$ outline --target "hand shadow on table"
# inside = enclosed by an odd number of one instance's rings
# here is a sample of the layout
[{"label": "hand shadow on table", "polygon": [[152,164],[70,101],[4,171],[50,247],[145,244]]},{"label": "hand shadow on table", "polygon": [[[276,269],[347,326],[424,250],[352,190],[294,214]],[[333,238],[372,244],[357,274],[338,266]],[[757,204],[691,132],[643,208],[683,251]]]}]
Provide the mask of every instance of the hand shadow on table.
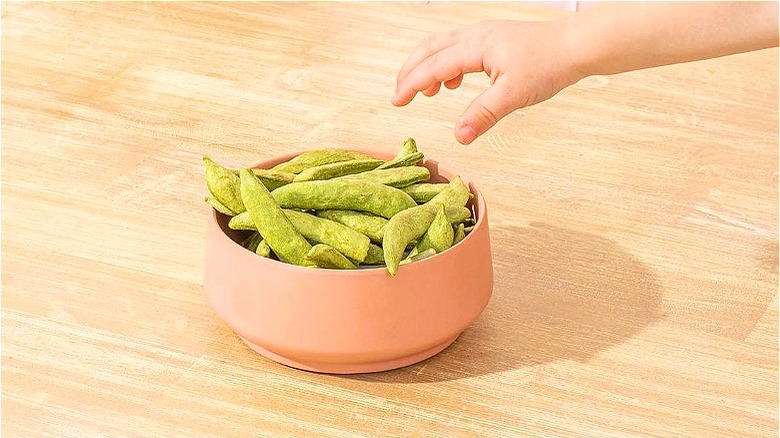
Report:
[{"label": "hand shadow on table", "polygon": [[527,227],[497,227],[491,230],[494,270],[494,288],[491,300],[482,315],[449,347],[434,357],[404,368],[381,373],[354,375],[347,378],[380,383],[419,383],[460,379],[564,360],[586,361],[600,351],[625,341],[660,318],[661,291],[652,274],[642,263],[611,240],[593,234],[537,223]]}]

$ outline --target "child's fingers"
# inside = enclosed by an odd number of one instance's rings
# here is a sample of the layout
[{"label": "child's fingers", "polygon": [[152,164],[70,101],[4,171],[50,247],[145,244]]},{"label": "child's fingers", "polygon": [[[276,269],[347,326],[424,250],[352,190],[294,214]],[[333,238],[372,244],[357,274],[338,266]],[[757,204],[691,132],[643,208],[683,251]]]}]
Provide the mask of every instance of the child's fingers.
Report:
[{"label": "child's fingers", "polygon": [[410,71],[414,69],[421,62],[433,54],[455,44],[459,41],[459,31],[440,32],[432,35],[425,39],[409,56],[399,72],[397,78],[398,82],[402,81]]},{"label": "child's fingers", "polygon": [[441,82],[437,82],[437,83],[423,91],[424,95],[429,97],[433,96],[439,92],[441,86]]},{"label": "child's fingers", "polygon": [[445,87],[449,89],[453,89],[458,88],[461,84],[463,80],[463,74],[460,74],[460,75],[450,80],[444,82]]},{"label": "child's fingers", "polygon": [[506,79],[498,78],[495,83],[473,101],[469,106],[456,124],[455,131],[456,139],[463,144],[470,144],[475,138],[484,133],[493,126],[501,119],[513,111],[517,108],[515,94],[505,85]]},{"label": "child's fingers", "polygon": [[406,77],[398,83],[393,101],[395,105],[404,105],[411,101],[416,93],[427,89],[438,83],[454,80],[466,73],[474,72],[483,70],[481,54],[469,52],[459,45],[455,45],[435,53],[424,60],[416,67],[408,73]]}]

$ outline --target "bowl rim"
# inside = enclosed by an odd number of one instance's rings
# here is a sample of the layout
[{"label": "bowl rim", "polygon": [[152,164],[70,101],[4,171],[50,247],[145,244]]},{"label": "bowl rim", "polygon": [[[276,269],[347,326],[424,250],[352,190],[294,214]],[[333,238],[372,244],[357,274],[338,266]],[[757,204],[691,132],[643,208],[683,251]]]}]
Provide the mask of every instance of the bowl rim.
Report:
[{"label": "bowl rim", "polygon": [[[352,276],[375,275],[379,272],[389,273],[386,266],[352,269],[340,269],[305,267],[260,256],[246,249],[228,235],[219,222],[219,216],[226,216],[209,205],[210,211],[209,220],[219,231],[220,237],[230,241],[237,257],[251,257],[253,263],[271,263],[274,268],[303,272],[311,272],[315,271],[324,275],[347,275]],[[399,274],[404,267],[413,265],[417,266],[432,262],[445,256],[454,249],[458,248],[470,239],[473,233],[487,225],[486,218],[487,210],[485,199],[481,192],[473,181],[447,164],[440,161],[424,157],[423,163],[431,162],[435,163],[437,169],[443,167],[447,174],[458,175],[474,196],[476,204],[474,213],[476,217],[474,228],[463,240],[441,252],[429,257],[397,267]],[[249,166],[248,169],[267,169],[277,164],[291,159],[311,149],[301,149],[294,152],[273,156]],[[391,152],[376,149],[360,148],[339,148],[329,147],[317,149],[337,149],[363,153],[381,159],[376,154],[392,156]]]}]

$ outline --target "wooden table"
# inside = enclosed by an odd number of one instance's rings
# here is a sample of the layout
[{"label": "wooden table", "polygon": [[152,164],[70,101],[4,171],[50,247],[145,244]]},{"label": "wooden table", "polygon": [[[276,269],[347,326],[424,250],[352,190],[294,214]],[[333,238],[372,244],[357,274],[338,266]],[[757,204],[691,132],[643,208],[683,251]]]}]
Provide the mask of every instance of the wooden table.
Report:
[{"label": "wooden table", "polygon": [[[547,102],[515,112],[470,147],[457,144],[451,130],[462,109],[488,84],[485,75],[471,75],[460,89],[398,109],[390,104],[396,73],[411,50],[428,34],[489,18],[552,19],[568,13],[509,3],[292,3],[31,3],[2,3],[2,436],[275,436],[776,436],[778,417],[778,49],[606,77],[589,77]],[[496,282],[492,300],[482,315],[449,349],[422,363],[386,373],[349,376],[318,375],[287,368],[254,354],[211,312],[202,289],[206,216],[203,153],[226,165],[239,166],[298,149],[359,146],[394,151],[410,135],[428,156],[444,160],[476,181],[488,200]]]}]

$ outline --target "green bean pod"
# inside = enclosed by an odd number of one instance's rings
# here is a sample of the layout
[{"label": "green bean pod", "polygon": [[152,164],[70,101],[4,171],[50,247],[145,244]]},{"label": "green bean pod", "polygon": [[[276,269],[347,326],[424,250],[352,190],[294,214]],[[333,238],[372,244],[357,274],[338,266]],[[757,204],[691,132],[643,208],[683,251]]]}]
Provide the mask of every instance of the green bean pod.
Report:
[{"label": "green bean pod", "polygon": [[418,152],[418,149],[415,141],[413,138],[409,138],[405,140],[395,158],[399,158]]},{"label": "green bean pod", "polygon": [[379,169],[352,175],[348,175],[337,178],[337,180],[348,181],[358,180],[375,182],[394,187],[399,188],[405,187],[420,182],[430,180],[430,172],[426,167],[418,166],[408,166],[389,169]]},{"label": "green bean pod", "polygon": [[414,166],[418,163],[424,158],[424,154],[421,152],[415,152],[404,156],[398,157],[384,163],[377,168],[378,170],[402,167]]},{"label": "green bean pod", "polygon": [[417,183],[402,188],[402,190],[408,194],[418,203],[424,203],[430,201],[435,196],[447,187],[448,183]]},{"label": "green bean pod", "polygon": [[308,168],[322,165],[332,163],[351,160],[370,159],[375,158],[363,153],[341,149],[316,149],[303,152],[295,157],[285,162],[275,165],[271,170],[287,172],[297,174]]},{"label": "green bean pod", "polygon": [[415,249],[418,254],[430,249],[434,249],[438,254],[452,246],[454,238],[454,232],[452,226],[447,218],[444,205],[439,203],[440,206],[430,226],[420,240]]},{"label": "green bean pod", "polygon": [[232,217],[228,223],[228,228],[235,230],[257,230],[255,225],[249,212],[245,210],[245,212],[239,214]]},{"label": "green bean pod", "polygon": [[326,164],[305,169],[295,176],[294,182],[329,179],[347,175],[356,174],[372,170],[376,168],[384,162],[382,160],[372,159],[364,159],[360,160],[350,160]]},{"label": "green bean pod", "polygon": [[215,198],[211,196],[206,196],[205,201],[214,208],[218,212],[229,216],[233,216],[236,214],[231,210],[225,206],[221,203]]},{"label": "green bean pod", "polygon": [[280,187],[271,193],[276,202],[284,208],[292,208],[313,210],[337,209],[362,211],[372,213],[389,219],[399,212],[417,205],[411,197],[399,189],[371,181],[355,180],[344,180],[338,179],[296,182]]},{"label": "green bean pod", "polygon": [[411,254],[406,258],[399,263],[399,265],[403,265],[425,259],[437,254],[435,249],[430,248],[422,252],[414,254]]},{"label": "green bean pod", "polygon": [[355,269],[358,267],[350,261],[350,260],[334,248],[324,244],[315,244],[307,254],[307,258],[314,263],[317,267],[329,269]]},{"label": "green bean pod", "polygon": [[283,211],[298,232],[304,237],[311,242],[325,244],[333,248],[349,258],[359,263],[364,261],[369,250],[370,238],[340,223],[295,210],[283,209]]},{"label": "green bean pod", "polygon": [[269,246],[281,261],[303,266],[312,266],[313,264],[306,256],[312,247],[303,236],[298,232],[267,189],[255,175],[247,168],[240,171],[240,191],[243,202],[257,229]]},{"label": "green bean pod", "polygon": [[270,191],[287,184],[292,183],[296,175],[294,173],[265,169],[252,169],[252,171],[266,187]]},{"label": "green bean pod", "polygon": [[370,244],[369,247],[366,258],[362,263],[365,265],[384,265],[384,256],[382,248],[374,244]]},{"label": "green bean pod", "polygon": [[458,243],[465,238],[465,227],[463,223],[459,223],[456,230],[455,231],[453,241],[453,246]]},{"label": "green bean pod", "polygon": [[316,212],[317,216],[340,223],[369,237],[372,242],[381,243],[383,234],[384,228],[388,220],[382,217],[367,213],[349,210],[320,210]]},{"label": "green bean pod", "polygon": [[385,261],[390,274],[395,275],[405,249],[411,242],[422,237],[433,221],[442,204],[446,206],[463,207],[469,199],[469,190],[457,175],[448,183],[448,187],[443,190],[427,203],[401,211],[390,219],[385,227],[384,235],[382,243]]},{"label": "green bean pod", "polygon": [[256,231],[253,232],[240,244],[251,252],[255,252],[258,244],[263,240],[262,236]]},{"label": "green bean pod", "polygon": [[206,168],[206,181],[208,189],[213,197],[235,214],[241,213],[246,210],[241,198],[239,177],[232,171],[220,165],[207,156],[203,156],[203,160]]},{"label": "green bean pod", "polygon": [[271,254],[271,249],[267,242],[263,239],[259,241],[255,251],[256,254],[266,258],[270,258]]}]

